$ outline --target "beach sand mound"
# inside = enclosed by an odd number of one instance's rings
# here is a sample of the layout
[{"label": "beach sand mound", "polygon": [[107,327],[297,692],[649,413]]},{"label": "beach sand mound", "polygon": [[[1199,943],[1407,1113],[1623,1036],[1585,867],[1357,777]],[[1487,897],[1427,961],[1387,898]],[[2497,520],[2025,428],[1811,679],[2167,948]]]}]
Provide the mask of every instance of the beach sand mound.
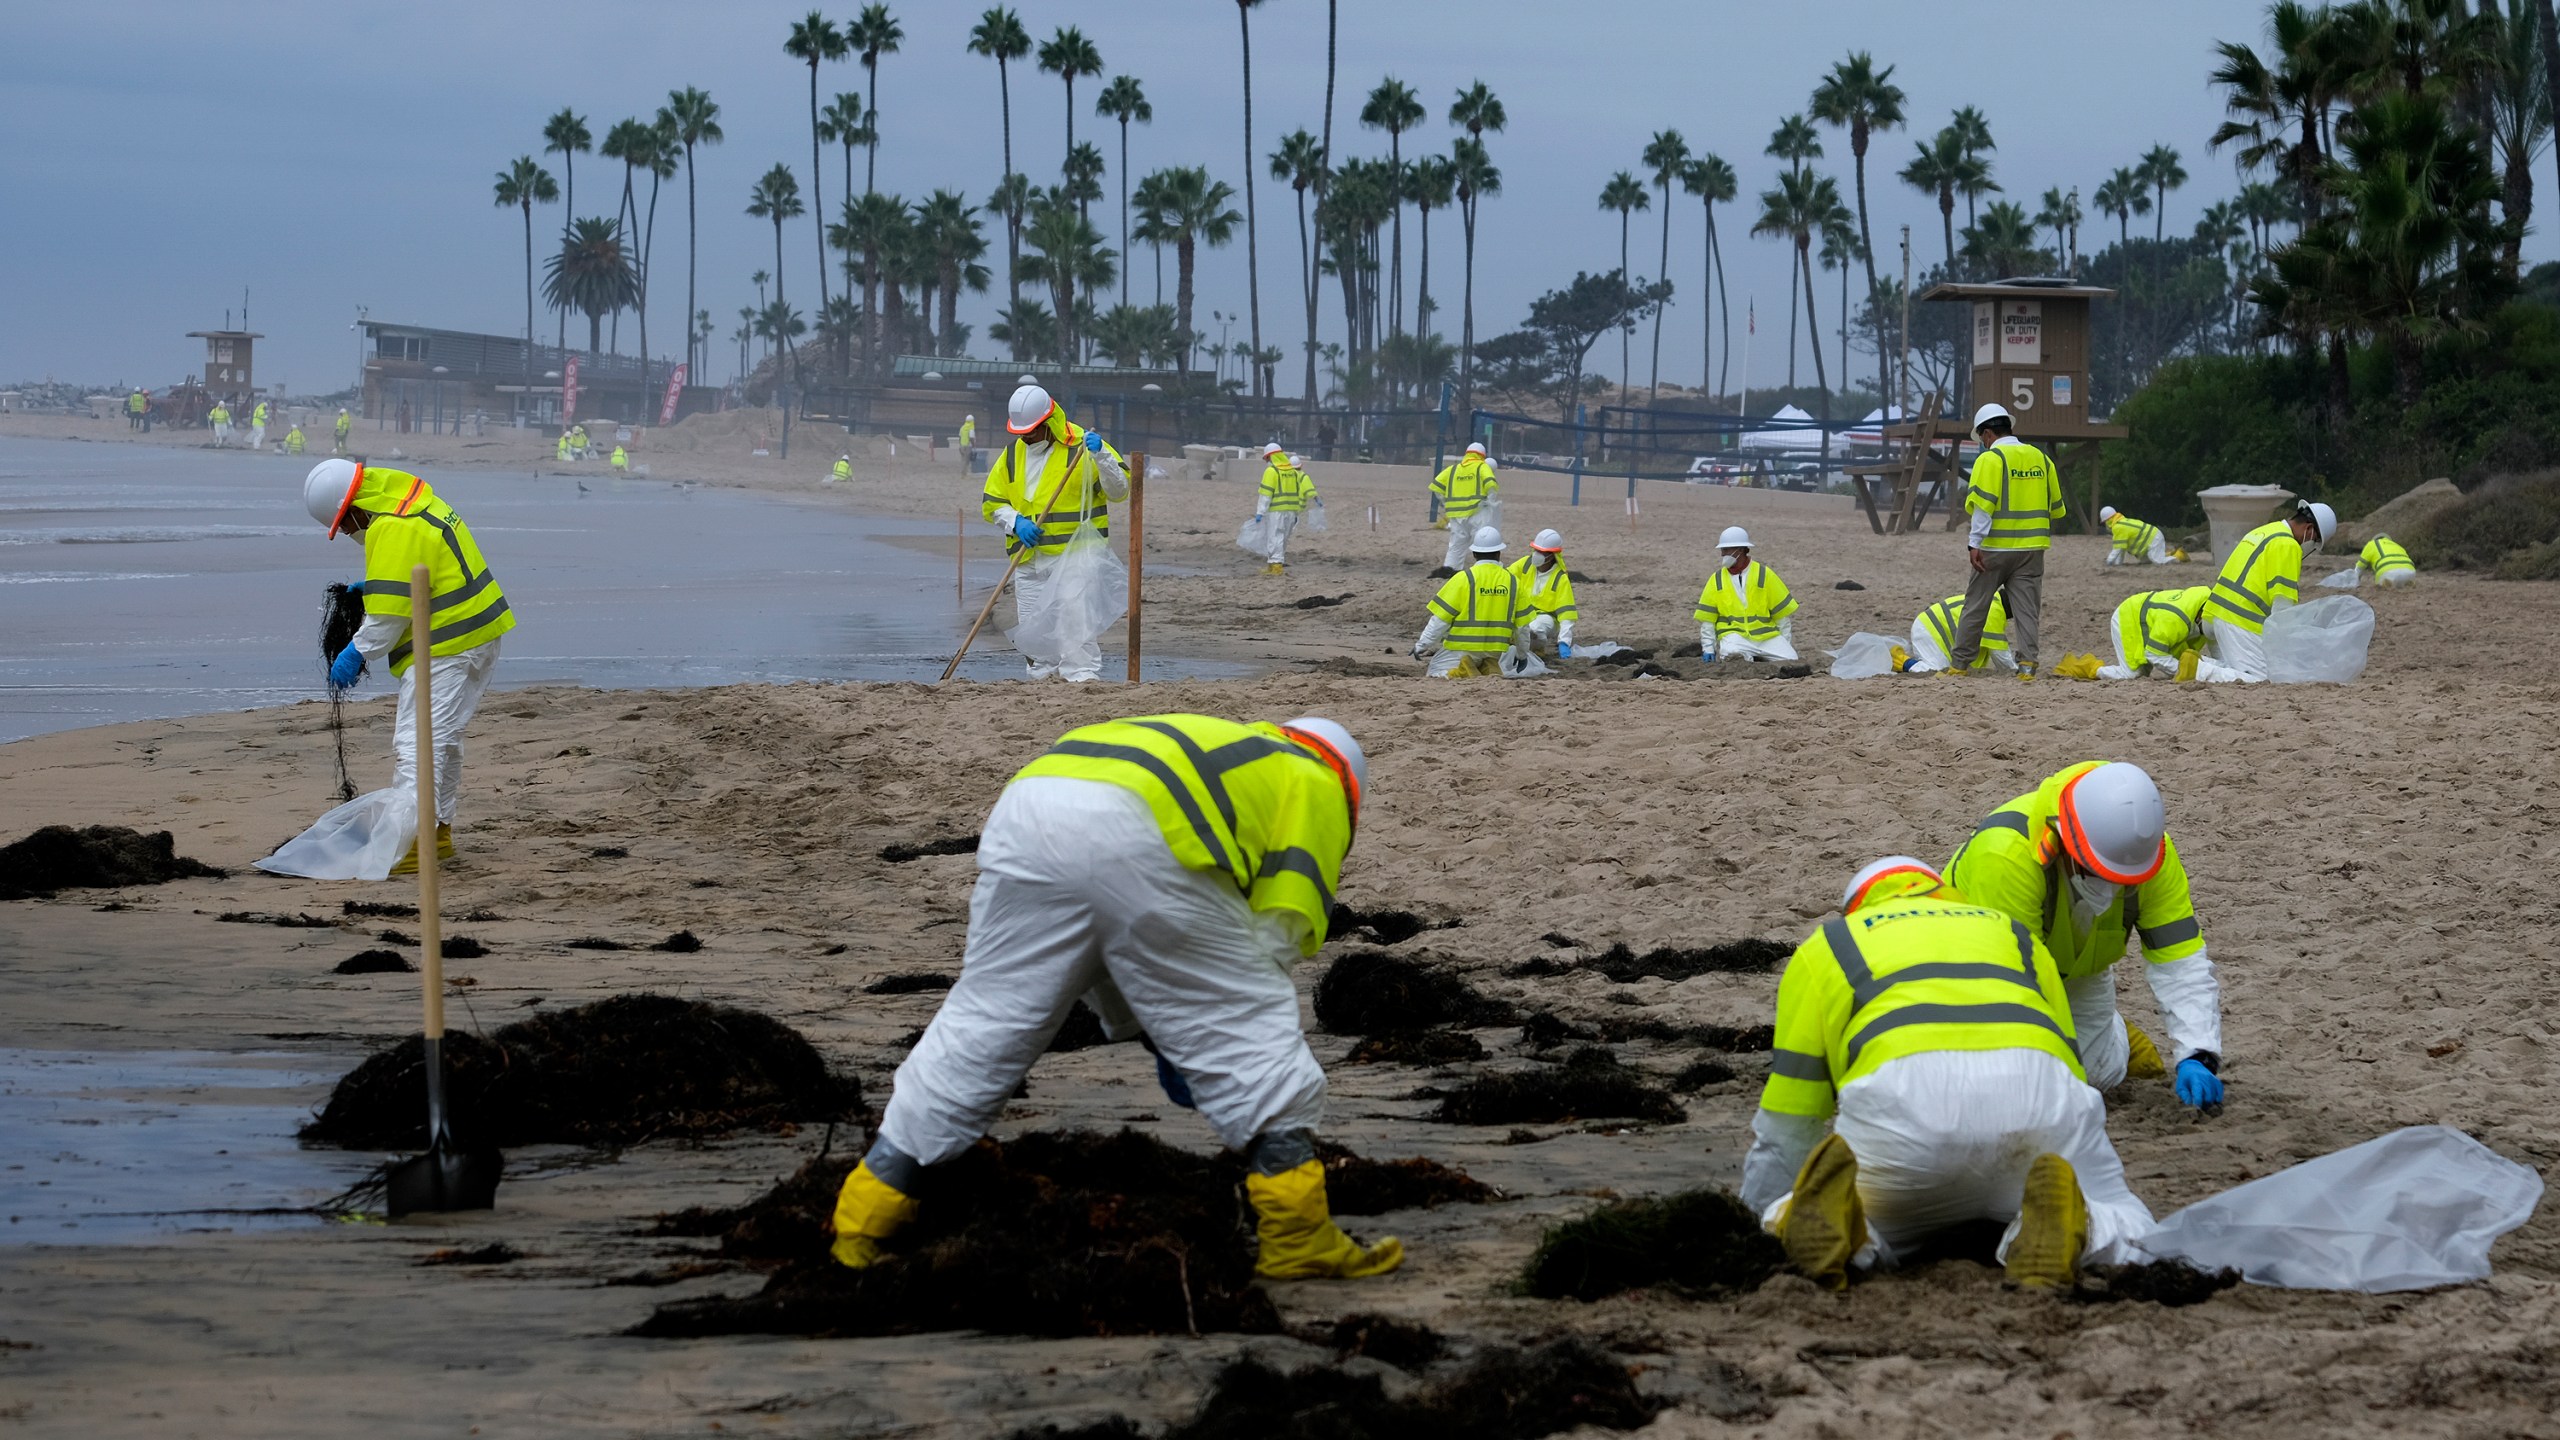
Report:
[{"label": "beach sand mound", "polygon": [[224,878],[227,872],[175,854],[173,833],[164,831],[147,834],[126,827],[108,826],[75,827],[56,825],[43,827],[0,849],[0,900],[50,896],[55,890],[155,884],[188,877]]}]

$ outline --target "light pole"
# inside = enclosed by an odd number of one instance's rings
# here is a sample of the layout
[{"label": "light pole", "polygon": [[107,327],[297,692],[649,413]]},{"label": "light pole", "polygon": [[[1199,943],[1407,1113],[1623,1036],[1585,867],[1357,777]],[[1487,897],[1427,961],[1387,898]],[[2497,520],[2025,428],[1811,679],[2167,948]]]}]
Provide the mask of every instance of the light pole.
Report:
[{"label": "light pole", "polygon": [[[556,370],[548,370],[543,374],[546,381],[556,384],[561,378],[561,372]],[[548,418],[555,420],[559,418],[556,415]],[[540,413],[539,405],[536,414]]]},{"label": "light pole", "polygon": [[443,434],[441,399],[441,386],[444,376],[449,373],[448,367],[441,365],[431,366],[431,374],[436,377],[433,383],[434,399],[434,433],[439,435]]}]

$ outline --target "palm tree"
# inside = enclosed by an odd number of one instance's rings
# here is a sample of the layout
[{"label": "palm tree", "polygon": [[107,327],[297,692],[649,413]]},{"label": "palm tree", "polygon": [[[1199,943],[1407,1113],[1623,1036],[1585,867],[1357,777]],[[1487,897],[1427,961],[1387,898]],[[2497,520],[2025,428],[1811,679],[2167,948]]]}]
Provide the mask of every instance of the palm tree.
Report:
[{"label": "palm tree", "polygon": [[[1853,155],[1859,256],[1863,258],[1870,305],[1879,289],[1870,228],[1865,163],[1873,133],[1903,126],[1905,93],[1891,82],[1894,66],[1876,71],[1870,54],[1861,50],[1836,63],[1828,77],[1815,87],[1809,109],[1814,120],[1848,129]],[[1888,364],[1884,346],[1878,345],[1880,395],[1890,388]]]},{"label": "palm tree", "polygon": [[2189,177],[2182,167],[2179,151],[2165,144],[2155,144],[2143,156],[2135,172],[2157,193],[2157,208],[2155,212],[2155,241],[2161,240],[2165,233],[2166,196],[2169,191],[2181,187]]},{"label": "palm tree", "polygon": [[750,201],[745,213],[754,218],[769,219],[774,226],[777,258],[773,276],[776,304],[784,298],[781,234],[783,223],[804,213],[796,179],[784,164],[778,163],[756,181],[750,192]]},{"label": "palm tree", "polygon": [[1825,271],[1836,269],[1841,273],[1841,300],[1839,336],[1844,388],[1848,385],[1849,315],[1849,293],[1850,269],[1857,262],[1860,239],[1852,224],[1854,218],[1845,208],[1835,217],[1837,222],[1822,225],[1818,260]]},{"label": "palm tree", "polygon": [[[637,226],[633,217],[634,171],[651,146],[648,127],[635,118],[628,118],[610,126],[598,149],[604,158],[620,160],[625,165],[625,178],[613,223],[623,237],[626,251],[630,248],[629,234]],[[618,354],[618,310],[612,317],[611,349]]]},{"label": "palm tree", "polygon": [[[1702,324],[1702,388],[1718,394],[1724,392],[1724,379],[1729,378],[1730,340],[1729,305],[1725,297],[1719,242],[1714,220],[1714,206],[1737,198],[1738,180],[1730,164],[1718,156],[1707,152],[1683,168],[1682,179],[1685,192],[1703,199],[1705,214],[1705,252],[1702,271],[1702,310],[1709,280],[1713,281],[1717,299]],[[1712,345],[1713,331],[1706,324],[1716,315],[1722,315],[1722,351],[1718,365],[1726,374],[1710,383],[1707,361],[1717,347]]]},{"label": "palm tree", "polygon": [[989,273],[981,260],[988,248],[976,212],[959,193],[938,189],[916,208],[916,229],[920,240],[933,257],[940,310],[937,332],[937,354],[956,357],[962,349],[957,342],[957,307],[962,289],[981,294],[989,289]]},{"label": "palm tree", "polygon": [[[994,59],[999,67],[1004,173],[1008,178],[1017,174],[1011,158],[1010,135],[1009,63],[1029,55],[1033,44],[1017,13],[1008,7],[996,6],[983,12],[968,41],[969,52]],[[1019,303],[1019,283],[1021,208],[990,206],[1006,217],[1008,249],[1008,304]]]},{"label": "palm tree", "polygon": [[2120,244],[2129,244],[2129,220],[2132,215],[2148,213],[2152,207],[2151,193],[2145,177],[2133,168],[2119,167],[2096,190],[2093,198],[2100,213],[2116,215],[2120,224]]},{"label": "palm tree", "polygon": [[842,203],[840,224],[829,228],[829,242],[849,256],[861,257],[856,269],[862,289],[861,308],[871,319],[870,360],[876,366],[885,358],[888,335],[880,291],[886,271],[886,260],[902,242],[909,225],[907,207],[901,198],[875,191]]},{"label": "palm tree", "polygon": [[2509,13],[2502,19],[2484,5],[2481,22],[2490,27],[2494,59],[2488,67],[2487,104],[2488,128],[2502,173],[2501,204],[2506,223],[2503,265],[2511,279],[2519,268],[2521,243],[2533,206],[2532,162],[2551,136],[2553,120],[2551,94],[2541,52],[2541,26],[2535,11],[2518,0],[2510,0]]},{"label": "palm tree", "polygon": [[[1788,239],[1797,255],[1797,269],[1802,275],[1805,322],[1815,335],[1813,350],[1819,388],[1828,395],[1827,373],[1819,340],[1812,283],[1810,248],[1814,232],[1848,216],[1834,181],[1799,168],[1780,173],[1778,186],[1761,196],[1763,211],[1750,233]],[[1794,334],[1790,332],[1790,388],[1794,383],[1792,368]]]},{"label": "palm tree", "polygon": [[1981,263],[1991,278],[2002,279],[2026,273],[2036,268],[2035,223],[2020,205],[2001,200],[1986,207],[1976,224],[1966,228],[1965,256]]},{"label": "palm tree", "polygon": [[[687,313],[695,313],[698,238],[695,185],[695,149],[719,144],[725,138],[719,124],[719,105],[703,90],[689,87],[670,92],[667,110],[676,120],[676,137],[684,152],[687,186],[688,261],[687,270]],[[689,336],[688,363],[698,371],[707,366],[707,348],[697,350]]]},{"label": "palm tree", "polygon": [[1462,302],[1461,365],[1462,386],[1471,406],[1473,330],[1472,299],[1473,267],[1480,200],[1486,196],[1500,193],[1500,173],[1491,163],[1482,136],[1488,131],[1500,133],[1507,125],[1507,115],[1501,102],[1480,78],[1457,94],[1448,114],[1448,123],[1466,130],[1468,134],[1453,147],[1452,160],[1456,167],[1456,191],[1463,223],[1465,251],[1465,277]]},{"label": "palm tree", "polygon": [[[1824,152],[1817,130],[1804,115],[1793,115],[1784,118],[1771,137],[1763,153],[1786,162],[1790,175],[1804,175],[1808,160],[1823,158]],[[1789,369],[1791,387],[1794,382],[1796,321],[1796,265],[1806,257],[1797,250],[1791,250],[1788,292],[1790,301],[1789,337],[1790,341]]]},{"label": "palm tree", "polygon": [[640,282],[637,308],[639,320],[641,373],[644,396],[649,387],[651,354],[647,343],[648,298],[654,235],[654,216],[660,184],[677,173],[678,123],[671,109],[662,107],[651,125],[644,127],[646,137],[640,145],[635,164],[652,176],[646,222],[642,226],[638,270]]},{"label": "palm tree", "polygon": [[1986,120],[1977,107],[1966,106],[1953,113],[1948,128],[1957,138],[1960,151],[1965,160],[1980,162],[1959,181],[1967,202],[1969,226],[1976,221],[1974,205],[1981,195],[1999,191],[2001,187],[1991,182],[1989,162],[1981,159],[1986,153],[1997,149]]},{"label": "palm tree", "polygon": [[1257,361],[1262,349],[1259,319],[1258,276],[1258,219],[1254,178],[1258,163],[1252,138],[1252,69],[1250,39],[1250,12],[1263,0],[1237,0],[1242,43],[1241,62],[1245,167],[1246,228],[1248,247],[1248,270],[1250,349],[1257,362],[1252,373],[1252,393],[1258,397],[1266,396],[1271,388]]},{"label": "palm tree", "polygon": [[1415,91],[1390,75],[1370,93],[1359,115],[1364,127],[1386,130],[1390,137],[1390,164],[1397,189],[1392,217],[1389,323],[1390,332],[1401,332],[1403,321],[1402,294],[1401,215],[1406,202],[1404,169],[1400,148],[1401,134],[1423,122],[1427,114]]},{"label": "palm tree", "polygon": [[[571,218],[574,214],[574,154],[591,152],[593,137],[584,118],[565,108],[545,122],[543,133],[546,143],[544,153],[559,153],[563,156],[565,189],[563,244],[569,239]],[[559,328],[554,347],[565,349],[565,321],[567,309],[558,310]]]},{"label": "palm tree", "polygon": [[598,216],[575,220],[560,252],[545,264],[544,298],[565,310],[574,309],[586,315],[590,322],[589,354],[600,351],[602,318],[635,301],[638,282],[616,223]]},{"label": "palm tree", "polygon": [[865,5],[857,18],[845,27],[844,37],[847,50],[859,53],[867,74],[867,83],[872,102],[864,128],[867,135],[866,195],[874,189],[876,183],[878,71],[879,58],[884,54],[897,53],[904,32],[884,2]]},{"label": "palm tree", "polygon": [[[1657,283],[1668,284],[1668,255],[1671,214],[1671,186],[1687,168],[1689,152],[1685,139],[1675,129],[1656,133],[1643,153],[1642,160],[1653,172],[1654,182],[1662,192],[1662,229],[1660,258],[1655,278]],[[1661,327],[1668,294],[1654,304],[1651,375],[1649,400],[1658,399],[1659,387]]]},{"label": "palm tree", "polygon": [[1952,272],[1955,258],[1954,228],[1952,218],[1958,192],[1970,184],[1970,178],[1978,173],[1981,163],[1965,154],[1962,137],[1951,127],[1942,129],[1931,141],[1917,144],[1914,158],[1898,173],[1905,184],[1935,197],[1941,215],[1947,267]]},{"label": "palm tree", "polygon": [[1130,241],[1149,243],[1152,253],[1155,284],[1155,304],[1162,305],[1162,252],[1164,243],[1174,238],[1168,216],[1169,205],[1165,187],[1168,171],[1157,171],[1139,180],[1133,195],[1134,218],[1130,232]]},{"label": "palm tree", "polygon": [[[1598,209],[1615,211],[1621,215],[1621,264],[1617,272],[1622,281],[1628,280],[1630,272],[1629,246],[1631,231],[1631,216],[1634,211],[1650,208],[1650,193],[1632,172],[1621,170],[1611,177],[1598,196]],[[1620,387],[1621,403],[1631,380],[1630,333],[1621,328],[1622,367]]]},{"label": "palm tree", "polygon": [[1182,167],[1159,172],[1155,179],[1160,179],[1165,229],[1177,253],[1176,323],[1185,347],[1182,370],[1189,369],[1189,349],[1198,339],[1193,322],[1196,248],[1201,244],[1220,249],[1232,241],[1236,225],[1242,217],[1231,206],[1235,191],[1225,183],[1213,180],[1204,167]]},{"label": "palm tree", "polygon": [[[1025,218],[1028,214],[1034,192],[1027,176],[1016,172],[1009,172],[985,200],[983,208],[1006,219],[1009,245],[1008,306],[1019,304],[1019,241]],[[1029,357],[1018,353],[1017,359]]]},{"label": "palm tree", "polygon": [[1073,126],[1075,111],[1072,87],[1079,76],[1099,75],[1104,67],[1097,46],[1077,27],[1061,27],[1038,49],[1038,66],[1041,71],[1058,75],[1064,81],[1067,108],[1064,150],[1071,166],[1075,145]]},{"label": "palm tree", "polygon": [[822,310],[829,291],[821,182],[821,137],[818,102],[818,68],[822,61],[843,59],[850,49],[842,32],[819,11],[813,10],[791,27],[785,46],[786,53],[806,62],[809,72],[809,107],[812,143],[812,171],[809,205],[818,252]]},{"label": "palm tree", "polygon": [[1089,294],[1091,285],[1110,281],[1114,252],[1101,244],[1101,236],[1062,193],[1052,190],[1036,205],[1024,239],[1040,256],[1042,277],[1050,287],[1057,323],[1059,352],[1064,364],[1077,364],[1082,351],[1077,326],[1079,288]]},{"label": "palm tree", "polygon": [[[1123,75],[1115,78],[1097,98],[1097,114],[1117,119],[1121,133],[1122,163],[1120,168],[1123,248],[1127,252],[1132,242],[1129,195],[1128,128],[1131,122],[1151,123],[1153,111],[1136,76]],[[1125,267],[1122,273],[1122,304],[1128,304],[1128,281]]]},{"label": "palm tree", "polygon": [[[2056,243],[2054,253],[2058,258],[2067,256],[2067,238],[2068,222],[2065,211],[2068,202],[2062,187],[2056,186],[2048,189],[2041,198],[2040,207],[2034,218],[2034,224],[2041,228],[2050,228],[2054,231]],[[2063,259],[2064,268],[2068,269],[2068,259]]]},{"label": "palm tree", "polygon": [[1434,308],[1430,302],[1428,284],[1428,215],[1434,208],[1447,209],[1453,202],[1457,177],[1455,162],[1448,157],[1425,155],[1406,167],[1404,198],[1417,209],[1419,224],[1419,263],[1414,335],[1430,336],[1430,315]]},{"label": "palm tree", "polygon": [[1108,167],[1102,152],[1089,140],[1073,145],[1067,159],[1061,188],[1067,198],[1076,204],[1080,216],[1089,219],[1089,204],[1102,197],[1101,179]]},{"label": "palm tree", "polygon": [[788,358],[792,351],[792,341],[809,329],[803,317],[780,297],[777,285],[777,298],[760,312],[755,320],[756,333],[768,341],[768,352],[778,349]]},{"label": "palm tree", "polygon": [[819,114],[819,133],[823,142],[840,144],[842,156],[843,194],[850,196],[850,155],[853,147],[868,144],[869,132],[861,96],[852,92],[839,92]]},{"label": "palm tree", "polygon": [[532,372],[534,298],[533,293],[533,257],[530,221],[532,207],[536,202],[547,203],[560,199],[560,192],[552,177],[530,156],[522,156],[506,170],[498,172],[495,187],[495,204],[499,207],[520,207],[524,222],[526,321],[525,381],[529,386]]},{"label": "palm tree", "polygon": [[1296,193],[1302,254],[1300,273],[1307,328],[1305,382],[1306,405],[1314,407],[1320,398],[1316,388],[1317,267],[1311,248],[1307,215],[1307,191],[1320,184],[1326,170],[1321,139],[1302,128],[1284,137],[1269,159],[1271,177],[1288,183]]}]

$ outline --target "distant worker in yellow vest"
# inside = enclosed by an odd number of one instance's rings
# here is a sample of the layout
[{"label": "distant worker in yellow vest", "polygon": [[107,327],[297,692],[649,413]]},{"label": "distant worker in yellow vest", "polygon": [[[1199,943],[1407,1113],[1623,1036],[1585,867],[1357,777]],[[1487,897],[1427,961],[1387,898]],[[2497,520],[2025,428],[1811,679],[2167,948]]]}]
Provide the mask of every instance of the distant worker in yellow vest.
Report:
[{"label": "distant worker in yellow vest", "polygon": [[617,443],[610,454],[609,461],[612,470],[618,475],[628,473],[628,456],[623,444]]},{"label": "distant worker in yellow vest", "polygon": [[342,407],[335,420],[333,428],[333,454],[343,455],[346,450],[352,426],[349,410]]},{"label": "distant worker in yellow vest", "polygon": [[2013,1284],[2068,1289],[2084,1265],[2140,1261],[2137,1243],[2154,1225],[2149,1209],[2131,1192],[2105,1129],[2105,1102],[2086,1082],[2054,959],[2011,917],[1971,901],[1921,861],[1895,855],[1871,863],[1850,880],[1837,919],[1826,921],[1792,953],[1777,990],[1773,1051],[1744,1166],[1741,1198],[1780,1240],[1794,1266],[1826,1288],[1844,1288],[1851,1268],[1891,1268],[1945,1230],[1968,1221],[2006,1222],[1997,1252]]},{"label": "distant worker in yellow vest", "polygon": [[[1926,674],[1948,669],[1965,598],[1959,593],[1927,607],[1916,616],[1910,629],[1910,648],[1897,668],[1907,673]],[[2007,641],[2008,616],[2004,602],[1994,595],[1973,665],[1976,670],[1994,667],[2004,671],[2015,669]]]},{"label": "distant worker in yellow vest", "polygon": [[1468,562],[1469,548],[1478,527],[1499,525],[1499,483],[1495,465],[1482,442],[1471,443],[1457,461],[1435,474],[1429,485],[1429,493],[1438,501],[1447,539],[1442,568],[1455,572]]},{"label": "distant worker in yellow vest", "polygon": [[299,455],[305,453],[306,441],[303,431],[297,423],[290,427],[283,441],[284,453],[291,455]]},{"label": "distant worker in yellow vest", "polygon": [[1787,586],[1773,569],[1752,557],[1752,541],[1744,528],[1735,525],[1722,531],[1718,543],[1723,566],[1704,585],[1692,613],[1699,626],[1703,660],[1794,661],[1799,655],[1792,643],[1792,619],[1799,607]]},{"label": "distant worker in yellow vest", "polygon": [[1287,543],[1301,516],[1318,495],[1312,480],[1297,464],[1294,458],[1275,443],[1264,446],[1262,457],[1266,463],[1258,487],[1256,514],[1262,521],[1267,575],[1281,575],[1285,570]]},{"label": "distant worker in yellow vest", "polygon": [[1993,597],[2003,599],[2009,617],[2008,640],[2018,676],[2029,681],[2037,674],[2041,581],[2053,526],[2066,513],[2053,463],[2042,451],[2014,437],[2012,417],[2003,406],[1993,403],[1980,406],[1974,418],[1974,435],[1983,448],[1972,469],[1968,490],[1970,578],[1947,673],[1965,673],[1974,666]]},{"label": "distant worker in yellow vest", "polygon": [[269,420],[269,404],[262,399],[255,404],[250,423],[250,448],[262,451]]},{"label": "distant worker in yellow vest", "polygon": [[556,443],[555,452],[557,460],[564,463],[572,459],[572,436],[565,428],[560,434]]},{"label": "distant worker in yellow vest", "polygon": [[2116,651],[2116,664],[2099,668],[2098,678],[2115,680],[2146,677],[2193,679],[2205,637],[2202,615],[2211,591],[2209,586],[2138,592],[2117,605],[2110,627]]},{"label": "distant worker in yellow vest", "polygon": [[137,431],[143,429],[149,403],[146,392],[137,388],[128,395],[126,407],[128,415],[128,428]]},{"label": "distant worker in yellow vest", "polygon": [[[1058,559],[1088,519],[1105,538],[1109,533],[1108,503],[1127,499],[1129,488],[1124,459],[1097,434],[1073,423],[1042,386],[1027,383],[1016,390],[1008,403],[1007,430],[1013,440],[991,466],[982,490],[982,516],[1007,536],[1007,554],[1023,561],[1013,575],[1018,613],[1031,614],[1046,605]],[[1074,683],[1099,679],[1102,656],[1097,638],[1066,644],[1062,653],[1024,652],[1027,678],[1038,679],[1054,675]]]},{"label": "distant worker in yellow vest", "polygon": [[832,466],[827,477],[827,483],[849,482],[852,477],[852,468],[850,464],[849,453],[842,453]]},{"label": "distant worker in yellow vest", "polygon": [[[463,733],[493,675],[502,636],[515,627],[515,616],[466,524],[417,474],[330,458],[312,467],[303,486],[306,508],[333,538],[343,530],[360,538],[365,554],[365,578],[348,588],[362,593],[366,619],[332,665],[329,679],[340,689],[355,683],[366,662],[386,663],[402,683],[392,739],[397,759],[394,787],[414,792],[417,774],[411,587],[414,566],[428,566],[431,586],[432,709],[438,855],[449,858],[462,771]],[[415,871],[415,845],[392,873]]]},{"label": "distant worker in yellow vest", "polygon": [[[2059,966],[2089,1084],[2109,1091],[2130,1078],[2171,1078],[2178,1100],[2196,1108],[2222,1103],[2220,990],[2177,847],[2166,831],[2164,806],[2153,778],[2136,765],[2094,762],[2074,764],[1990,814],[1950,862],[1945,876],[1967,899],[2000,911],[2032,931]],[[2144,973],[2174,1047],[2166,1060],[2149,1036],[2119,1015],[2113,968],[2137,937],[2145,960]]]},{"label": "distant worker in yellow vest", "polygon": [[1516,575],[1502,563],[1504,543],[1497,529],[1481,526],[1471,539],[1470,564],[1446,580],[1429,604],[1427,621],[1411,653],[1415,659],[1428,662],[1431,677],[1468,678],[1501,674],[1505,655],[1514,649],[1525,613],[1520,604]]},{"label": "distant worker in yellow vest", "polygon": [[958,447],[962,453],[963,462],[966,463],[966,452],[973,447],[976,430],[974,415],[966,415],[958,431]]},{"label": "distant worker in yellow vest", "polygon": [[2413,583],[2417,577],[2417,569],[2407,549],[2386,535],[2376,535],[2361,548],[2357,568],[2360,578],[2368,577],[2385,586],[2397,588]]},{"label": "distant worker in yellow vest", "polygon": [[1578,611],[1571,575],[1561,560],[1562,536],[1553,528],[1540,530],[1532,541],[1530,554],[1512,565],[1521,623],[1519,635],[1522,648],[1555,654],[1560,658],[1571,658]]},{"label": "distant worker in yellow vest", "polygon": [[2108,566],[2142,563],[2161,564],[2182,563],[2188,558],[2183,550],[2170,548],[2160,528],[2123,514],[2113,506],[2101,506],[2099,519],[2110,528],[2112,547],[2105,561]]},{"label": "distant worker in yellow vest", "polygon": [[207,419],[213,435],[216,448],[227,448],[232,431],[232,415],[227,406],[217,401],[208,412]]},{"label": "distant worker in yellow vest", "polygon": [[1197,1113],[1246,1164],[1245,1192],[1258,1221],[1257,1274],[1269,1279],[1362,1278],[1396,1269],[1403,1247],[1392,1238],[1362,1246],[1333,1222],[1315,1139],[1328,1087],[1304,1036],[1290,968],[1322,947],[1367,780],[1364,753],[1342,725],[1317,717],[1251,725],[1202,715],[1168,713],[1074,728],[1012,778],[983,825],[961,975],[898,1072],[875,1141],[842,1186],[832,1220],[834,1259],[857,1270],[874,1264],[917,1213],[924,1172],[965,1152],[987,1132],[1081,995],[1112,1039],[1144,1041],[1168,1101]]},{"label": "distant worker in yellow vest", "polygon": [[2335,511],[2325,503],[2302,501],[2288,519],[2273,521],[2247,532],[2223,560],[2204,613],[2209,644],[2193,678],[2217,683],[2266,681],[2271,673],[2262,632],[2273,612],[2299,602],[2303,547],[2323,545],[2336,528]]}]

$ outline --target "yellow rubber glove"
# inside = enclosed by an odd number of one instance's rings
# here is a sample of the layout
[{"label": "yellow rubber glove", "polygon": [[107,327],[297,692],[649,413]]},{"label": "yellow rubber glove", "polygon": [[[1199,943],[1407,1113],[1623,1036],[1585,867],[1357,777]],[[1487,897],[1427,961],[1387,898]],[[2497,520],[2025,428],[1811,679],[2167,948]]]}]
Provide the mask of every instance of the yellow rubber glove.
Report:
[{"label": "yellow rubber glove", "polygon": [[2055,667],[2055,674],[2062,677],[2083,680],[2096,680],[2101,663],[2095,654],[2071,654]]},{"label": "yellow rubber glove", "polygon": [[832,1222],[835,1238],[830,1251],[837,1263],[853,1269],[867,1268],[881,1257],[881,1243],[909,1223],[918,1211],[918,1202],[877,1178],[865,1165],[856,1165],[840,1191]]},{"label": "yellow rubber glove", "polygon": [[1248,1174],[1246,1191],[1258,1216],[1259,1254],[1255,1273],[1265,1279],[1364,1278],[1396,1270],[1404,1256],[1400,1241],[1390,1236],[1365,1249],[1336,1226],[1330,1214],[1321,1161],[1311,1160],[1278,1175]]}]

